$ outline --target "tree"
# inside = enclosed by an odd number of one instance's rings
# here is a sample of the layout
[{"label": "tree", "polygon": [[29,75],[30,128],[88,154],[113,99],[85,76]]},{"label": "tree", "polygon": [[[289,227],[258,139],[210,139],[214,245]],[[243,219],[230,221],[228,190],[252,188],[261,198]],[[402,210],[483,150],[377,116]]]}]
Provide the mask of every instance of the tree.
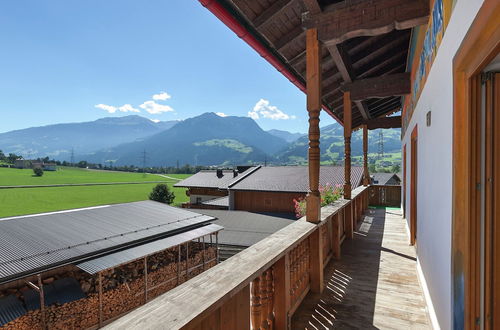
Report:
[{"label": "tree", "polygon": [[394,173],[399,173],[401,169],[400,165],[398,164],[394,164],[392,167],[391,172]]},{"label": "tree", "polygon": [[175,196],[173,192],[171,192],[166,184],[157,184],[153,189],[149,196],[150,201],[151,200],[156,201],[163,203],[170,204],[174,201]]},{"label": "tree", "polygon": [[42,168],[38,167],[34,168],[33,167],[33,171],[36,176],[39,177],[43,176],[44,172]]}]

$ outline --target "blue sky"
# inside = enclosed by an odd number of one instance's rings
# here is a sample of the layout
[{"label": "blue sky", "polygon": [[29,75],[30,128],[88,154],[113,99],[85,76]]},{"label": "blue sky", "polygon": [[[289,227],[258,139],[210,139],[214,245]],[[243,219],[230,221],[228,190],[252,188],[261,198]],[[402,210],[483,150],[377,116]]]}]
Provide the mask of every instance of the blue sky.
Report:
[{"label": "blue sky", "polygon": [[[121,116],[136,114],[155,120],[169,120],[184,119],[210,111],[229,115],[252,116],[263,129],[274,128],[307,132],[307,113],[305,107],[305,95],[300,91],[231,31],[196,0],[2,0],[0,4],[0,43],[2,47],[0,54],[0,132],[55,123],[89,121],[108,116]],[[322,113],[322,126],[335,122],[327,114]]]}]

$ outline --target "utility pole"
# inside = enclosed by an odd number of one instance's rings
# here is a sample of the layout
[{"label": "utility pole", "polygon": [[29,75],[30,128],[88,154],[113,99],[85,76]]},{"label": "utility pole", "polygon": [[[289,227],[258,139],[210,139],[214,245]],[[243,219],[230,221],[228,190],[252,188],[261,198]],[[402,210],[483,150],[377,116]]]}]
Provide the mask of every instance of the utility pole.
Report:
[{"label": "utility pole", "polygon": [[70,165],[73,166],[74,166],[74,149],[72,146],[71,152]]},{"label": "utility pole", "polygon": [[146,175],[145,168],[146,170],[146,160],[147,156],[145,148],[144,151],[142,153],[142,157],[143,177],[147,176]]}]

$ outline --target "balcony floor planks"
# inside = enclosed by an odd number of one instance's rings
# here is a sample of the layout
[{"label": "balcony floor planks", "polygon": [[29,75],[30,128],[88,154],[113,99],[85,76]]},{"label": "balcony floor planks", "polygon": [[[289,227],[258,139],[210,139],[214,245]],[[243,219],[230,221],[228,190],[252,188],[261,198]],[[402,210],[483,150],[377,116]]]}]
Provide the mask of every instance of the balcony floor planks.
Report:
[{"label": "balcony floor planks", "polygon": [[425,302],[417,275],[415,249],[410,246],[403,219],[399,210],[389,209],[370,209],[360,225],[353,241],[346,240],[342,247],[342,260],[332,261],[326,266],[325,281],[325,291],[321,294],[309,294],[292,317],[292,329],[340,329],[349,328],[372,329],[431,329]]}]

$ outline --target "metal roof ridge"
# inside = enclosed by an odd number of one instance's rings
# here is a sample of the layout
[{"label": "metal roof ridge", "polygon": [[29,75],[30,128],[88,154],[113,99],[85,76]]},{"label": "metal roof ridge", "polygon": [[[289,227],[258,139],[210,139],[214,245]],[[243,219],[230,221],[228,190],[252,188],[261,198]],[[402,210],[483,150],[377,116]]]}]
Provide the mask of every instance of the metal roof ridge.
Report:
[{"label": "metal roof ridge", "polygon": [[238,183],[246,178],[250,175],[254,173],[261,168],[262,168],[262,165],[258,165],[252,169],[252,168],[244,172],[244,173],[240,178],[233,181],[228,185],[228,189],[229,189],[234,185]]},{"label": "metal roof ridge", "polygon": [[0,218],[0,221],[12,220],[25,218],[43,216],[47,215],[60,214],[69,213],[88,210],[110,207],[114,205],[126,204],[124,203],[120,203],[118,204],[112,204],[102,205],[87,207],[80,208],[55,211],[40,213],[30,214],[15,216]]}]

